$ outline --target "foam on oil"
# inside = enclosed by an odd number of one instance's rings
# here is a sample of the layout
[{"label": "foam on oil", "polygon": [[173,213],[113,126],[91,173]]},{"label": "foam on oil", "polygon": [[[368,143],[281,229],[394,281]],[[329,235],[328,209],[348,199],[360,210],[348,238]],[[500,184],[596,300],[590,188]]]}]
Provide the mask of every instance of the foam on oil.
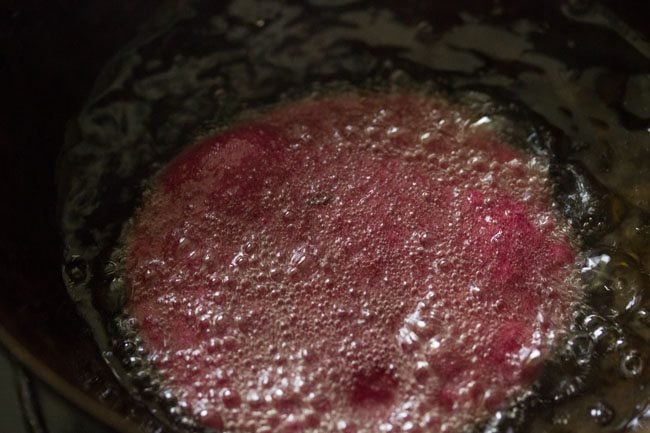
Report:
[{"label": "foam on oil", "polygon": [[152,362],[196,417],[212,427],[238,431],[385,431],[452,430],[480,420],[527,387],[565,329],[581,292],[567,226],[553,208],[545,158],[530,156],[503,143],[487,128],[488,116],[472,116],[438,97],[405,93],[358,95],[347,93],[289,103],[184,152],[164,169],[125,237],[124,274],[129,292],[126,309],[137,318]]}]

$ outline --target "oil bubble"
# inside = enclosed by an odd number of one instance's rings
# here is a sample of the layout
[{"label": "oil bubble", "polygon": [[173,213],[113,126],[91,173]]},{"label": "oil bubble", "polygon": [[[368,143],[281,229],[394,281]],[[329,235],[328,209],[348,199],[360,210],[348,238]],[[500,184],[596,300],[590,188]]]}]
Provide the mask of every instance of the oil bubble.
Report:
[{"label": "oil bubble", "polygon": [[580,365],[584,365],[590,362],[593,350],[593,341],[589,335],[578,335],[570,340],[569,344],[573,358],[576,363]]},{"label": "oil bubble", "polygon": [[597,425],[605,426],[611,423],[615,415],[613,409],[604,403],[603,402],[599,402],[594,405],[588,408],[588,415]]},{"label": "oil bubble", "polygon": [[627,353],[622,357],[620,365],[620,369],[622,373],[626,378],[631,379],[640,376],[643,371],[644,367],[644,361],[640,353],[634,350]]},{"label": "oil bubble", "polygon": [[572,222],[577,233],[588,242],[593,241],[601,237],[606,233],[612,230],[617,222],[614,211],[615,202],[611,194],[591,176],[587,170],[579,166],[566,164],[562,166],[554,166],[552,169],[557,180],[555,187],[556,199],[561,211],[568,220]]}]

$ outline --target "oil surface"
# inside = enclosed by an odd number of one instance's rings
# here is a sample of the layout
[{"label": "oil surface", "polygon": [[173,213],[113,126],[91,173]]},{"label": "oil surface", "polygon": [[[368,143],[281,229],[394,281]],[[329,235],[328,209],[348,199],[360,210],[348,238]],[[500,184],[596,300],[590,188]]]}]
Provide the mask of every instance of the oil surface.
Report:
[{"label": "oil surface", "polygon": [[568,225],[553,208],[547,158],[528,154],[502,142],[491,120],[430,94],[402,93],[362,94],[348,93],[291,102],[254,117],[183,152],[162,170],[125,235],[123,274],[127,291],[126,312],[138,320],[138,330],[165,383],[200,421],[211,427],[241,432],[288,431],[365,433],[399,431],[453,431],[481,420],[527,389],[564,333],[581,293],[575,247],[570,243]]},{"label": "oil surface", "polygon": [[[647,270],[650,266],[650,156],[649,129],[650,49],[647,40],[605,5],[573,1],[536,8],[485,2],[480,6],[465,4],[401,7],[353,1],[290,3],[238,1],[216,5],[198,3],[162,7],[138,38],[113,61],[99,79],[94,96],[71,129],[61,161],[62,228],[67,246],[64,276],[72,295],[93,327],[99,344],[119,376],[154,407],[163,407],[183,418],[182,405],[165,393],[156,374],[146,368],[147,358],[128,319],[121,316],[125,288],[115,273],[119,257],[114,256],[124,224],[132,216],[152,175],[184,146],[208,132],[221,128],[240,113],[327,87],[393,88],[418,86],[435,89],[466,100],[480,112],[513,120],[512,140],[533,151],[546,148],[554,159],[552,168],[560,210],[571,220],[587,257],[582,272],[588,299],[576,314],[570,337],[562,346],[529,397],[498,413],[480,429],[488,431],[614,431],[638,428],[648,411],[648,349],[650,305]],[[153,397],[162,393],[163,404]]]}]

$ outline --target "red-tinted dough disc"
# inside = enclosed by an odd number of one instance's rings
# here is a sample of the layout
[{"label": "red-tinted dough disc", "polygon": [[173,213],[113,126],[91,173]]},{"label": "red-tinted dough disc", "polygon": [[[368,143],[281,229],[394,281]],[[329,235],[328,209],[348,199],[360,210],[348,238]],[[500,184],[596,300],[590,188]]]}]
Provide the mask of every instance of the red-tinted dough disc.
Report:
[{"label": "red-tinted dough disc", "polygon": [[553,210],[546,161],[510,147],[472,114],[432,96],[401,94],[360,96],[352,94],[286,104],[189,148],[162,171],[126,239],[125,275],[129,288],[127,311],[139,320],[141,336],[170,388],[204,424],[237,432],[315,431],[330,432],[448,431],[481,419],[531,383],[568,319],[578,292],[574,272],[575,252],[567,238],[567,229]]}]

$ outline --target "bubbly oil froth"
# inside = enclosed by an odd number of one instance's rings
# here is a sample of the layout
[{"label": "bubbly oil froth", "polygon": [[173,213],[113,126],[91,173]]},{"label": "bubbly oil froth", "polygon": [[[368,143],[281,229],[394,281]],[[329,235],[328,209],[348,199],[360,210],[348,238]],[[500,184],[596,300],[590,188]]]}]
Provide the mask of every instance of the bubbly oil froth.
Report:
[{"label": "bubbly oil froth", "polygon": [[386,95],[343,94],[284,104],[189,148],[163,170],[126,236],[125,275],[129,293],[126,310],[138,320],[145,347],[167,386],[201,422],[212,427],[245,432],[284,431],[371,432],[453,430],[482,420],[529,386],[567,324],[579,294],[574,250],[568,239],[568,228],[552,207],[547,161],[509,146],[490,127],[490,119],[434,96],[399,92]]}]

